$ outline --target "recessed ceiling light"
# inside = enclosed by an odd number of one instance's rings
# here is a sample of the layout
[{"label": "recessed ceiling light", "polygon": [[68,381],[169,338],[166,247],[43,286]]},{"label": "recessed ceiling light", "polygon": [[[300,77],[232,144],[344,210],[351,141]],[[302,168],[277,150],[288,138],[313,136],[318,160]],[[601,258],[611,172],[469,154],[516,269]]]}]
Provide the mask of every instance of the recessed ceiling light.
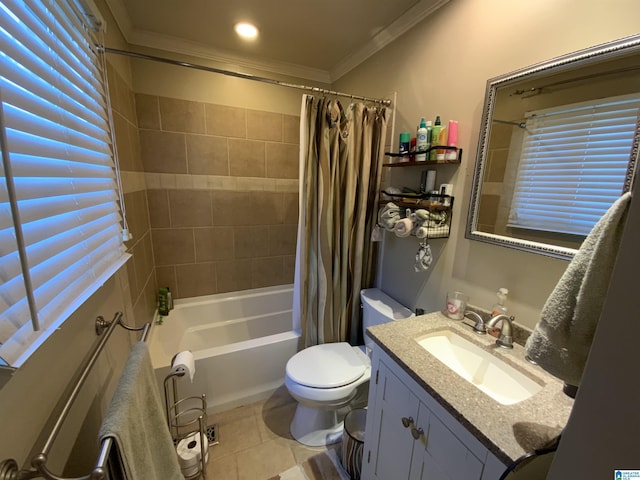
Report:
[{"label": "recessed ceiling light", "polygon": [[249,23],[243,22],[235,24],[234,28],[237,34],[241,37],[247,39],[254,39],[258,36],[258,31],[256,27]]}]

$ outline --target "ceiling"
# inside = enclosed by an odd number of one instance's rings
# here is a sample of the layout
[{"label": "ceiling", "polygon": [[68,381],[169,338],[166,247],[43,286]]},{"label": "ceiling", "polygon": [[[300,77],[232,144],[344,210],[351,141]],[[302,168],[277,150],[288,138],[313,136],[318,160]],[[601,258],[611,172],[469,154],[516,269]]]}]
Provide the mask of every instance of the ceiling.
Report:
[{"label": "ceiling", "polygon": [[[156,0],[105,0],[128,44],[161,49],[187,55],[193,55],[242,67],[246,67],[328,83],[334,81],[355,67],[444,4],[450,0]],[[249,21],[257,26],[260,32],[258,39],[252,42],[243,41],[234,33],[233,26],[237,21]]]}]

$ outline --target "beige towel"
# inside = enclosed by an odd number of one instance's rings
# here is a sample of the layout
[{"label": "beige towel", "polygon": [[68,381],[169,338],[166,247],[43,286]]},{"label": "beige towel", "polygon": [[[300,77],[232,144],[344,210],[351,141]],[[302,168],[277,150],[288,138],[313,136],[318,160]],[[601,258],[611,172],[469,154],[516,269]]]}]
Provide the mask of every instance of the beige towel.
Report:
[{"label": "beige towel", "polygon": [[579,386],[585,364],[604,302],[622,234],[631,197],[631,193],[626,193],[614,203],[593,228],[570,263],[543,307],[540,320],[526,343],[527,355],[547,371],[570,385]]},{"label": "beige towel", "polygon": [[99,435],[100,441],[107,437],[113,438],[122,459],[126,478],[130,480],[184,480],[178,463],[177,454],[168,427],[159,395],[158,389],[147,346],[144,342],[138,342],[133,347],[101,427]]}]

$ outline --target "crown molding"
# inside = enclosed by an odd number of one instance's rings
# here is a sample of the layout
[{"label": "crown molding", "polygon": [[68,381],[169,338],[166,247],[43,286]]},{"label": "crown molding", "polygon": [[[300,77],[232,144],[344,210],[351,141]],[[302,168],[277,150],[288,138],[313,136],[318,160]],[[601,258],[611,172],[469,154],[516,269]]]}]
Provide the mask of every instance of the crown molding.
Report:
[{"label": "crown molding", "polygon": [[105,0],[106,4],[114,18],[117,25],[124,37],[127,42],[131,35],[133,28],[129,17],[123,0]]},{"label": "crown molding", "polygon": [[399,37],[425,18],[451,0],[422,0],[408,10],[399,18],[390,25],[376,34],[373,38],[359,49],[339,62],[329,71],[283,62],[258,60],[236,54],[179,38],[135,29],[131,23],[123,0],[105,0],[105,1],[126,41],[131,45],[161,50],[206,59],[235,67],[260,70],[266,72],[319,82],[329,86]]},{"label": "crown molding", "polygon": [[451,0],[422,0],[408,10],[399,18],[387,27],[379,32],[368,42],[359,49],[346,57],[335,65],[330,71],[330,78],[332,83],[352,70],[379,51],[405,33],[417,24]]}]

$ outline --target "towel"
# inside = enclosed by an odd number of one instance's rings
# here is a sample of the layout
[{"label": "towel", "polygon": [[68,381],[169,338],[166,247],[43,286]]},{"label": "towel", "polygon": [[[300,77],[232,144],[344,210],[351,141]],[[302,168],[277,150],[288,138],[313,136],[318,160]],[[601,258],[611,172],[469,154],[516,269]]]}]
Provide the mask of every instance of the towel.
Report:
[{"label": "towel", "polygon": [[392,202],[389,202],[383,207],[379,210],[378,215],[378,224],[383,228],[388,231],[393,231],[396,223],[400,218],[400,208]]},{"label": "towel", "polygon": [[631,197],[631,193],[626,193],[615,202],[593,228],[570,263],[546,302],[541,312],[541,318],[526,343],[528,357],[550,373],[570,385],[579,386],[585,364],[604,302],[622,234]]},{"label": "towel", "polygon": [[108,437],[113,438],[120,454],[127,480],[184,480],[178,462],[177,454],[168,427],[159,396],[158,389],[147,346],[144,342],[138,342],[133,347],[124,369],[100,430],[99,437],[101,442]]},{"label": "towel", "polygon": [[408,218],[402,218],[396,222],[393,230],[396,236],[401,237],[406,237],[410,235],[413,229],[414,223]]},{"label": "towel", "polygon": [[418,251],[416,254],[414,269],[417,272],[425,271],[429,269],[433,259],[431,249],[429,244],[425,242],[420,243]]}]

